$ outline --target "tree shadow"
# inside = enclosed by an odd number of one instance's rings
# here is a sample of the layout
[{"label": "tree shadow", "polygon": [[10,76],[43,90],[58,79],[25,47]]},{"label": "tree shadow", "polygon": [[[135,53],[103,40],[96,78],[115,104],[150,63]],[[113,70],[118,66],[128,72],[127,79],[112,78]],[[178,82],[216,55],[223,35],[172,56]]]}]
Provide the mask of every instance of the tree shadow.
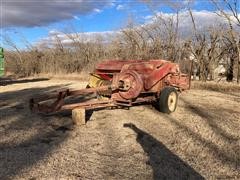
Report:
[{"label": "tree shadow", "polygon": [[27,79],[15,80],[8,78],[0,78],[0,86],[5,86],[14,84],[29,83],[34,82],[47,81],[50,79],[46,78],[39,78]]},{"label": "tree shadow", "polygon": [[151,166],[153,170],[153,178],[156,179],[204,179],[201,175],[185,162],[180,158],[172,152],[164,145],[159,141],[149,134],[140,129],[133,124],[131,123],[126,123],[122,126],[132,129],[137,135],[137,141],[142,147],[149,157],[149,163]]},{"label": "tree shadow", "polygon": [[[73,129],[70,125],[67,127],[61,125],[61,124],[53,126],[52,121],[55,120],[54,117],[44,117],[31,113],[28,107],[28,99],[33,95],[37,94],[51,91],[60,87],[61,86],[53,86],[45,88],[33,88],[25,89],[17,91],[6,92],[0,93],[0,101],[3,105],[0,105],[0,173],[0,179],[11,179],[18,175],[25,169],[33,166],[40,161],[44,159],[55,149],[68,138],[69,132]],[[64,120],[68,121],[71,117],[65,117]]]},{"label": "tree shadow", "polygon": [[[191,104],[192,103],[182,98],[180,98],[185,104],[188,110],[189,110],[193,113],[201,117],[206,120],[206,121],[213,131],[217,134],[224,138],[225,140],[230,141],[238,141],[239,139],[239,138],[232,135],[223,130],[214,119],[218,119],[222,117],[224,117],[222,113],[224,112],[224,109],[219,108],[217,109],[213,109],[214,113],[212,113],[210,112],[208,107],[204,108],[199,107]],[[238,113],[237,111],[230,109],[227,110],[231,112],[232,113]]]},{"label": "tree shadow", "polygon": [[162,116],[166,118],[168,120],[174,125],[181,130],[182,130],[190,137],[201,144],[205,147],[206,147],[212,152],[213,156],[220,160],[223,164],[227,164],[231,166],[236,169],[240,167],[240,159],[239,155],[238,157],[233,156],[226,150],[220,147],[209,140],[204,138],[199,134],[195,132],[186,126],[182,123],[179,122],[170,115],[162,114]]},{"label": "tree shadow", "polygon": [[[218,116],[215,114],[211,113],[211,114],[205,112],[209,112],[209,107],[203,108],[205,109],[200,109],[196,107],[186,100],[182,98],[178,98],[185,104],[187,109],[191,111],[193,113],[205,119],[214,132],[219,135],[231,145],[231,149],[236,153],[234,154],[228,151],[229,149],[225,147],[222,147],[217,144],[213,143],[211,139],[205,138],[187,126],[179,120],[173,117],[175,115],[161,113],[155,109],[153,108],[149,108],[149,110],[153,112],[158,114],[160,113],[163,118],[164,118],[180,130],[184,132],[187,136],[191,138],[202,146],[205,147],[210,150],[211,153],[214,157],[222,162],[222,164],[231,166],[232,168],[236,170],[240,168],[240,155],[239,157],[240,147],[238,143],[239,139],[239,138],[225,132],[214,120],[220,118],[221,114],[223,110],[219,108],[217,112]],[[235,112],[237,111],[231,110],[231,112]]]}]

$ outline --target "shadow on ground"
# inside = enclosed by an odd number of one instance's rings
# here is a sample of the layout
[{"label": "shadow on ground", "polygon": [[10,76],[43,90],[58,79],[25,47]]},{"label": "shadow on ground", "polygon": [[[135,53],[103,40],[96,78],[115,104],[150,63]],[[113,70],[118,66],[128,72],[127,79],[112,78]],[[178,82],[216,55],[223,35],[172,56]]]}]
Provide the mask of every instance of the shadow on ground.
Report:
[{"label": "shadow on ground", "polygon": [[11,179],[18,175],[23,170],[27,168],[31,168],[35,164],[44,159],[55,149],[68,137],[69,133],[68,132],[73,129],[70,127],[64,127],[60,125],[55,126],[51,125],[52,117],[42,117],[38,115],[31,113],[28,108],[28,101],[29,97],[33,95],[50,91],[54,89],[59,88],[59,86],[53,86],[46,88],[34,88],[21,90],[12,92],[0,93],[0,138],[0,179]]},{"label": "shadow on ground", "polygon": [[[205,121],[212,131],[221,138],[224,142],[229,144],[229,146],[222,146],[213,142],[212,141],[211,137],[209,138],[204,138],[201,134],[196,132],[183,123],[177,119],[172,115],[161,113],[161,117],[162,116],[172,124],[185,133],[188,137],[193,139],[195,141],[202,146],[207,148],[215,158],[221,161],[223,165],[228,165],[235,169],[239,169],[240,167],[240,156],[237,156],[238,151],[239,153],[240,148],[237,142],[239,141],[239,137],[237,137],[228,133],[222,128],[218,124],[217,120],[224,117],[223,110],[220,108],[212,110],[207,106],[203,107],[199,107],[186,100],[182,98],[179,99],[185,104],[187,110],[191,112],[191,114],[195,114],[195,116],[199,116],[200,117]],[[157,110],[153,109],[150,110],[154,113],[159,113]],[[234,110],[228,109],[228,111],[233,112],[231,113],[236,113]]]},{"label": "shadow on ground", "polygon": [[215,133],[219,135],[227,141],[238,141],[239,138],[232,135],[228,133],[222,128],[220,126],[217,121],[218,120],[224,117],[228,118],[230,118],[225,116],[225,114],[223,113],[227,111],[233,114],[235,113],[238,114],[238,111],[236,111],[233,109],[224,109],[220,107],[216,108],[212,107],[203,107],[195,105],[194,105],[189,101],[186,100],[182,98],[179,99],[182,101],[183,101],[188,110],[194,114],[198,115],[199,116],[207,122],[207,123]]},{"label": "shadow on ground", "polygon": [[132,129],[137,135],[137,142],[141,145],[143,149],[147,154],[149,158],[149,166],[150,164],[153,170],[153,178],[156,179],[204,179],[203,177],[190,166],[173,153],[164,145],[159,141],[149,134],[140,129],[133,124],[131,123],[127,123],[123,126]]},{"label": "shadow on ground", "polygon": [[15,84],[27,83],[38,82],[43,81],[47,81],[50,79],[46,78],[39,78],[27,79],[15,80],[8,78],[0,78],[0,86],[5,86]]}]

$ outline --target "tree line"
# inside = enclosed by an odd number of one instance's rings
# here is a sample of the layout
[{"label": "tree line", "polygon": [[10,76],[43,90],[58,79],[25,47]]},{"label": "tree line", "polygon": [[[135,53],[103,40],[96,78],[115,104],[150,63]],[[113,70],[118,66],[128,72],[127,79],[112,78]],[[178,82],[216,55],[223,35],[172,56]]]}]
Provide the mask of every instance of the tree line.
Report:
[{"label": "tree line", "polygon": [[41,73],[61,74],[62,73],[74,73],[84,71],[91,71],[96,63],[108,59],[136,60],[163,59],[169,60],[173,62],[179,63],[183,71],[189,71],[191,62],[201,81],[214,80],[214,70],[222,63],[226,69],[226,73],[227,81],[231,81],[235,78],[239,83],[240,69],[240,32],[239,5],[237,0],[224,0],[220,1],[210,0],[216,9],[215,13],[226,23],[210,28],[203,32],[198,30],[193,11],[190,7],[190,4],[184,7],[191,19],[191,34],[185,37],[181,37],[179,30],[179,26],[180,22],[179,17],[180,8],[175,8],[175,12],[173,16],[165,17],[160,14],[153,14],[154,18],[154,22],[144,25],[134,25],[134,22],[130,20],[127,26],[115,34],[113,38],[106,39],[100,35],[96,36],[92,41],[86,41],[81,38],[79,33],[65,33],[65,38],[71,41],[67,45],[56,35],[54,39],[54,43],[43,48],[34,46],[25,40],[26,49],[19,49],[11,38],[4,36],[4,42],[13,50],[7,50],[5,54],[7,70],[21,76],[29,76]]}]

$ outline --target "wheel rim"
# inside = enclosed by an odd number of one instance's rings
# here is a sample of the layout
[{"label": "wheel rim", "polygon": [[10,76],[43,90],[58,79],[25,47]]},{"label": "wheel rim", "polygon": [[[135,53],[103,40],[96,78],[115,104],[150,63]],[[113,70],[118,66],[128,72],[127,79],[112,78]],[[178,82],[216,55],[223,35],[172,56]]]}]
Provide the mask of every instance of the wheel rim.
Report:
[{"label": "wheel rim", "polygon": [[177,94],[175,92],[171,92],[169,95],[168,100],[168,107],[171,112],[173,112],[175,110],[176,106],[177,98]]}]

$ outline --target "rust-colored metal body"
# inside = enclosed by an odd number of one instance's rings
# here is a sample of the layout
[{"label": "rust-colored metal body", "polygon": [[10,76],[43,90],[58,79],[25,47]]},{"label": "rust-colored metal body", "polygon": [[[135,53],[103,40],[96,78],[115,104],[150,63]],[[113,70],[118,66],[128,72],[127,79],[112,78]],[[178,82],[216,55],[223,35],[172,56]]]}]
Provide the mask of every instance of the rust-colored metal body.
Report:
[{"label": "rust-colored metal body", "polygon": [[[180,92],[189,88],[189,79],[187,75],[180,72],[178,64],[163,60],[151,60],[147,61],[135,60],[124,61],[114,60],[110,60],[98,64],[93,74],[95,74],[103,80],[109,82],[104,85],[97,87],[71,91],[70,89],[69,89],[45,96],[33,98],[30,101],[30,109],[47,114],[64,110],[70,110],[76,108],[80,108],[92,109],[105,107],[124,106],[128,107],[138,103],[153,102],[159,98],[162,88],[171,86]],[[67,104],[65,100],[69,97],[75,97],[91,95],[95,95],[95,97],[104,92],[108,92],[107,97],[102,100],[95,98],[82,102]],[[50,103],[48,102],[53,99],[57,99]]]}]

